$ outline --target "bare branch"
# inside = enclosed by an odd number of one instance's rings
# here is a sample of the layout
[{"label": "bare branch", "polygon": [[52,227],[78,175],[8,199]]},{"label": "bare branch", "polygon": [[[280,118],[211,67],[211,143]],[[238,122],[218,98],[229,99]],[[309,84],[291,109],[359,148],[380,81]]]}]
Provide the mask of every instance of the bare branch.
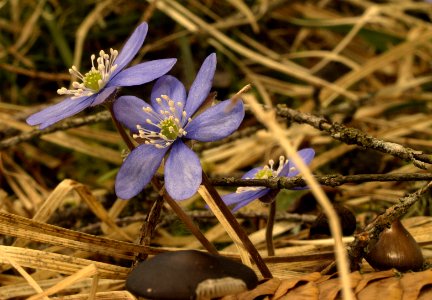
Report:
[{"label": "bare branch", "polygon": [[61,131],[82,126],[109,120],[111,115],[107,112],[102,112],[97,114],[86,117],[80,118],[74,118],[68,119],[62,122],[49,127],[42,130],[37,129],[17,135],[7,139],[0,141],[0,151],[5,149],[16,145],[23,142],[27,142],[35,138],[51,133],[58,131]]},{"label": "bare branch", "polygon": [[333,138],[348,144],[355,144],[363,147],[372,149],[392,155],[404,160],[409,161],[419,168],[426,169],[425,163],[432,164],[432,157],[428,155],[423,154],[423,152],[412,149],[393,142],[387,142],[373,137],[357,129],[346,127],[343,125],[337,123],[333,123],[321,117],[306,113],[303,113],[289,108],[285,105],[278,105],[277,110],[278,115],[299,123],[305,123],[319,130],[328,133]]},{"label": "bare branch", "polygon": [[[349,183],[361,183],[373,181],[379,181],[383,182],[394,181],[432,181],[432,173],[392,173],[390,174],[374,174],[342,175],[336,174],[320,176],[315,176],[316,180],[322,185],[330,186],[334,187]],[[300,176],[293,177],[281,177],[266,179],[239,179],[231,177],[227,178],[212,178],[211,181],[213,185],[218,186],[260,186],[275,189],[291,189],[297,187],[302,187],[306,186],[305,180]]]}]

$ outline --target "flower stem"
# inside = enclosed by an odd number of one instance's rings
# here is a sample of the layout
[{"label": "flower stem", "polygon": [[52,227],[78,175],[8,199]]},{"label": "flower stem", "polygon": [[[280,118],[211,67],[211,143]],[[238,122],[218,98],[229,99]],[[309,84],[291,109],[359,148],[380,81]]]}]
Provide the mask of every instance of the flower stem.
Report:
[{"label": "flower stem", "polygon": [[[204,248],[209,252],[213,254],[218,254],[217,250],[214,246],[204,235],[200,230],[193,222],[192,220],[183,210],[177,203],[177,202],[168,195],[163,188],[163,186],[159,180],[154,176],[151,182],[154,187],[159,191],[163,191],[162,196],[166,202],[170,205],[173,210],[177,215],[184,223],[195,237],[199,240]],[[129,136],[121,125],[115,117],[113,110],[112,102],[109,102],[108,109],[111,114],[112,119],[117,130],[131,152],[135,147],[131,140]],[[152,227],[147,227],[145,231],[141,231],[141,234],[147,234],[153,232],[157,222],[159,216],[156,212],[155,214],[149,214],[149,219],[147,220],[148,226],[154,226]],[[147,237],[140,236],[140,240],[145,241]]]},{"label": "flower stem", "polygon": [[214,254],[218,254],[218,252],[214,245],[208,241],[208,240],[202,233],[198,227],[194,224],[192,220],[183,210],[178,204],[165,190],[163,186],[159,180],[155,176],[151,182],[154,187],[158,190],[162,191],[164,200],[166,201],[177,215],[184,223],[195,237],[199,240],[205,249],[210,253]]},{"label": "flower stem", "polygon": [[107,106],[110,113],[115,126],[122,139],[125,143],[130,151],[132,151],[135,147],[129,136],[126,132],[122,126],[116,118],[114,114],[113,107],[113,103],[109,102]]},{"label": "flower stem", "polygon": [[211,183],[204,171],[202,173],[202,183],[205,187],[219,209],[223,214],[228,222],[235,232],[241,241],[259,270],[264,278],[272,278],[272,274],[257,250],[252,243],[246,233],[241,227],[233,215],[230,210],[226,205],[219,194]]},{"label": "flower stem", "polygon": [[273,241],[273,229],[275,221],[276,207],[276,201],[272,201],[269,206],[269,214],[267,220],[265,236],[268,256],[274,256],[275,254],[274,246]]}]

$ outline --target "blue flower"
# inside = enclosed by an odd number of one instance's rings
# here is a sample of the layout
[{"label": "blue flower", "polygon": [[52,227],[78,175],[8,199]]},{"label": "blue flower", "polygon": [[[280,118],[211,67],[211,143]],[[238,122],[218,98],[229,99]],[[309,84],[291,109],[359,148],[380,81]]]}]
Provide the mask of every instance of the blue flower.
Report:
[{"label": "blue flower", "polygon": [[[277,177],[292,177],[298,175],[299,173],[294,163],[290,161],[285,161],[285,157],[280,157],[279,165],[276,170],[273,169],[274,165],[274,161],[270,160],[268,166],[254,168],[243,175],[242,179],[265,179]],[[239,187],[235,193],[228,194],[222,197],[222,198],[227,205],[235,205],[232,212],[234,212],[245,206],[254,200],[268,195],[273,189],[262,187]],[[316,152],[310,148],[306,148],[297,152],[306,164],[310,164]],[[274,197],[277,195],[271,195]]]},{"label": "blue flower", "polygon": [[72,97],[66,99],[59,103],[34,114],[27,118],[28,125],[40,125],[39,128],[43,129],[55,123],[80,112],[90,106],[94,106],[103,103],[118,87],[140,85],[156,79],[165,74],[172,68],[177,59],[164,59],[145,62],[125,69],[140,49],[145,39],[148,29],[147,23],[143,23],[137,27],[125,44],[119,54],[117,50],[110,49],[110,55],[101,50],[97,59],[95,55],[91,55],[92,66],[91,70],[83,75],[74,66],[68,71],[82,81],[81,83],[77,82],[73,82],[72,89],[61,88],[57,92],[62,95],[72,95]]},{"label": "blue flower", "polygon": [[194,116],[209,94],[214,76],[216,65],[216,56],[214,52],[205,59],[186,97],[186,91],[184,85],[175,77],[167,75],[162,77],[157,80],[151,94],[151,105],[134,96],[122,96],[113,105],[115,117],[133,133],[133,137],[141,144],[130,153],[123,163],[116,177],[115,189],[117,196],[123,199],[128,199],[138,194],[149,182],[157,170],[165,156],[164,171],[165,187],[169,195],[176,200],[182,200],[190,197],[197,191],[202,179],[202,170],[198,156],[184,143],[183,139],[191,139],[204,142],[216,141],[229,135],[238,128],[244,117],[244,109],[242,101],[238,101],[231,109],[231,100],[223,101]]}]

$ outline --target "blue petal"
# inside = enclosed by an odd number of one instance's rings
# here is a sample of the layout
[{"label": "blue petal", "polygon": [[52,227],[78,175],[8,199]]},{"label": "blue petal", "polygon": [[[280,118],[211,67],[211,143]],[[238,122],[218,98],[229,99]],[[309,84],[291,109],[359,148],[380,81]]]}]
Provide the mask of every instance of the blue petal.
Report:
[{"label": "blue petal", "polygon": [[158,60],[154,60],[142,63],[131,67],[124,70],[120,72],[110,80],[107,86],[131,86],[143,84],[154,80],[160,77],[168,72],[172,68],[176,61],[176,59],[162,59]]},{"label": "blue petal", "polygon": [[96,95],[95,99],[91,105],[91,106],[95,106],[100,104],[104,102],[116,89],[118,87],[112,86],[110,87],[106,87],[100,92]]},{"label": "blue petal", "polygon": [[200,161],[196,154],[190,149],[180,140],[178,140],[173,144],[168,158],[165,164],[165,187],[169,195],[176,200],[184,200],[194,195],[198,189],[202,179],[202,170]]},{"label": "blue petal", "polygon": [[256,190],[240,192],[241,193],[233,193],[222,196],[222,198],[226,205],[231,205],[236,204],[232,210],[234,212],[238,210],[242,207],[259,198],[262,197],[267,194],[270,190],[271,189],[265,188],[261,188],[257,190]]},{"label": "blue petal", "polygon": [[[156,98],[160,98],[162,95],[166,95],[176,103],[176,107],[178,108],[178,112],[177,117],[181,120],[181,111],[183,110],[186,99],[186,91],[184,86],[178,79],[170,75],[166,75],[159,78],[156,82],[152,90],[151,95],[151,100],[152,106],[156,111],[165,110],[171,111],[166,101],[162,99],[162,103],[160,105],[156,100]],[[177,106],[177,102],[182,103],[181,107]]]},{"label": "blue petal", "polygon": [[230,100],[226,100],[211,107],[193,119],[185,128],[187,132],[187,138],[205,142],[215,141],[228,136],[238,128],[242,121],[245,113],[242,101],[238,101],[230,111],[229,108],[232,104]]},{"label": "blue petal", "polygon": [[38,129],[43,129],[59,121],[76,114],[80,112],[86,108],[91,105],[95,97],[94,95],[87,97],[83,97],[72,99],[70,98],[66,99],[59,103],[49,107],[28,117],[26,121],[30,125],[40,125]]},{"label": "blue petal", "polygon": [[206,58],[197,74],[195,79],[190,88],[186,103],[186,107],[187,117],[191,117],[197,110],[202,104],[209,94],[212,84],[214,75],[216,68],[216,54],[212,53]]},{"label": "blue petal", "polygon": [[115,117],[119,121],[133,132],[137,132],[137,125],[140,125],[145,128],[154,131],[158,131],[158,128],[147,123],[146,124],[146,119],[150,119],[153,123],[158,123],[155,117],[150,115],[142,110],[151,106],[139,98],[134,96],[121,96],[114,102],[113,109]]},{"label": "blue petal", "polygon": [[123,47],[119,54],[114,63],[117,64],[117,68],[112,76],[114,76],[122,70],[133,58],[137,53],[141,47],[145,39],[148,29],[148,25],[144,22],[138,26],[129,38]]},{"label": "blue petal", "polygon": [[116,177],[115,190],[118,197],[122,199],[129,199],[137,195],[150,181],[157,170],[168,148],[164,148],[160,149],[148,144],[142,144],[131,152],[123,163]]},{"label": "blue petal", "polygon": [[[292,160],[289,160],[288,164],[285,165],[282,170],[279,174],[280,178],[281,176],[288,177],[292,177],[298,175],[299,173],[298,169]],[[315,151],[311,148],[304,148],[306,149],[299,150],[297,153],[302,159],[306,165],[309,165],[313,159],[315,155]]]}]

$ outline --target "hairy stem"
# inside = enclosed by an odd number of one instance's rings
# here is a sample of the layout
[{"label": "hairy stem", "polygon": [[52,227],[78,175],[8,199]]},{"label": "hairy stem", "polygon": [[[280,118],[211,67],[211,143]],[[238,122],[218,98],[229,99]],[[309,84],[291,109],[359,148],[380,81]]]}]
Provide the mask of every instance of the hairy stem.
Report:
[{"label": "hairy stem", "polygon": [[211,183],[207,176],[203,171],[202,176],[202,183],[205,187],[213,199],[215,203],[226,219],[235,232],[245,248],[249,254],[264,278],[272,278],[272,275],[270,271],[259,253],[255,247],[250,240],[247,234],[241,227],[233,215],[230,210],[226,205],[219,194]]},{"label": "hairy stem", "polygon": [[[162,196],[166,202],[170,205],[173,210],[177,215],[184,223],[195,237],[199,240],[205,249],[210,253],[217,254],[218,252],[214,246],[208,240],[200,230],[193,222],[192,220],[172,198],[164,191],[163,186],[157,177],[153,177],[152,184],[158,191],[162,191]],[[120,135],[128,147],[131,152],[135,147],[135,146],[130,139],[129,135],[125,131],[124,129],[115,117],[112,106],[112,102],[107,106],[110,112],[114,123]],[[157,224],[157,219],[154,218],[159,218],[159,214],[151,214],[147,221],[150,227],[148,227],[145,231],[141,231],[141,234],[145,234],[154,231],[154,229]],[[146,237],[141,236],[139,240],[146,240]]]}]

